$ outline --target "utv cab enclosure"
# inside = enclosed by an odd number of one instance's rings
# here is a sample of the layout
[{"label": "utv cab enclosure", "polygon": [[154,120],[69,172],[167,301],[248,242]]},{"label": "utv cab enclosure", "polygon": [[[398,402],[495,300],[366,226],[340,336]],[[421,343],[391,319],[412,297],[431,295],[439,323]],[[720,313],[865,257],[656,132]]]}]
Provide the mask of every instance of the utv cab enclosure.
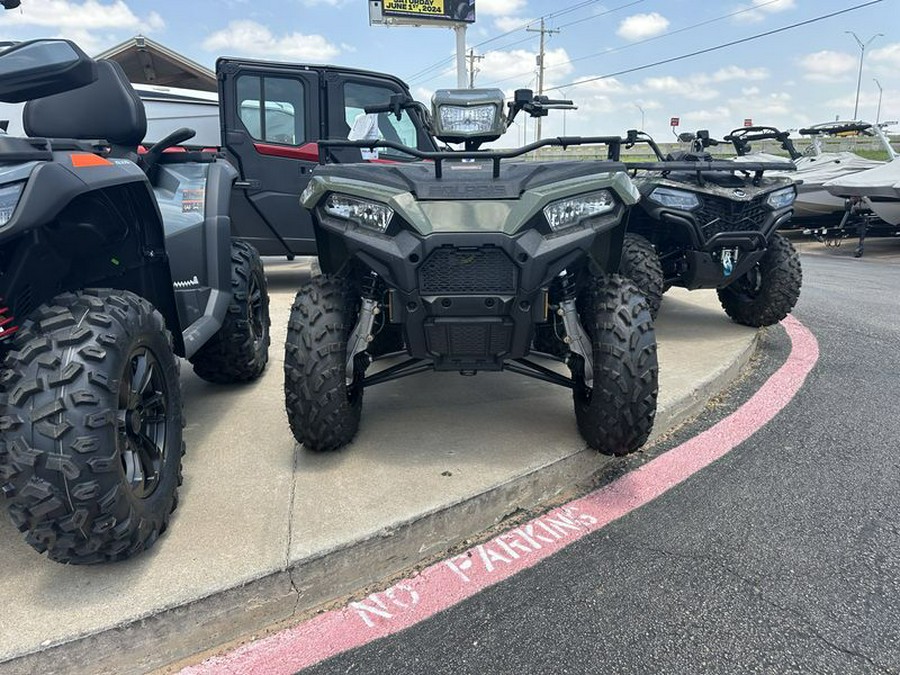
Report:
[{"label": "utv cab enclosure", "polygon": [[[404,108],[399,119],[386,112],[367,115],[363,108],[382,104],[395,95],[409,95],[409,89],[403,81],[387,74],[330,66],[293,64],[220,58],[216,65],[220,98],[223,150],[240,174],[232,195],[231,214],[234,235],[252,244],[264,255],[315,255],[317,251],[311,216],[300,204],[298,198],[309,182],[311,172],[318,162],[318,139],[385,140],[426,151],[436,149],[419,110]],[[370,152],[355,147],[338,150],[340,162],[378,161],[407,162],[412,159],[407,153],[385,148]]]}]

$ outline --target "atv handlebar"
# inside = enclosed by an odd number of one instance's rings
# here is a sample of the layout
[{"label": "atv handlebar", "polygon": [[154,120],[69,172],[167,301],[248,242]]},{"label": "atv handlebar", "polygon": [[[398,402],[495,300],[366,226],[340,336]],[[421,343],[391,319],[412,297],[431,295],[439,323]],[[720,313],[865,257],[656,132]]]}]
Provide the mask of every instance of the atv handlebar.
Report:
[{"label": "atv handlebar", "polygon": [[388,103],[364,106],[363,110],[367,114],[390,113],[394,114],[397,120],[401,119],[403,110],[408,108],[417,107],[418,105],[415,101],[405,94],[392,94]]},{"label": "atv handlebar", "polygon": [[750,141],[771,140],[776,140],[780,142],[782,148],[789,153],[791,161],[799,158],[803,155],[796,150],[790,138],[790,133],[771,126],[755,126],[751,127],[742,127],[734,130],[724,137],[725,141],[731,142],[739,156],[744,156],[750,153]]}]

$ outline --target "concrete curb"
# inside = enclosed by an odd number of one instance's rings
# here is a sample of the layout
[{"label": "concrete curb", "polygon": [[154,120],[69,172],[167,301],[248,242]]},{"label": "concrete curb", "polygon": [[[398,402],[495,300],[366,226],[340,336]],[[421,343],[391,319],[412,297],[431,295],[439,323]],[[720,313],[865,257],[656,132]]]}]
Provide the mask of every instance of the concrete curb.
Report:
[{"label": "concrete curb", "polygon": [[[195,654],[199,645],[222,645],[263,630],[276,623],[300,616],[315,608],[398,574],[499,524],[519,510],[529,510],[572,490],[612,461],[584,448],[485,490],[367,536],[290,563],[288,569],[278,571],[218,593],[46,649],[18,657],[0,664],[0,673],[74,673],[89,670],[93,673],[141,673],[162,668]],[[711,397],[729,385],[749,361],[759,341],[756,332],[736,358],[718,368],[677,399],[659,408],[651,442],[699,413]]]}]

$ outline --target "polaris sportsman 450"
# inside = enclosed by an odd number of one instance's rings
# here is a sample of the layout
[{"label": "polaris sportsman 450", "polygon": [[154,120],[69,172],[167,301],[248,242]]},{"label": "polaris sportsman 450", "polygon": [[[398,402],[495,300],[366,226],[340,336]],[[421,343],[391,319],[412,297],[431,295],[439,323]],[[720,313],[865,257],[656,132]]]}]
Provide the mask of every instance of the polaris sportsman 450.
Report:
[{"label": "polaris sportsman 450", "polygon": [[[542,146],[608,144],[611,157],[617,156],[619,137],[551,138],[514,150],[480,150],[481,143],[497,140],[520,111],[541,117],[554,107],[572,105],[519,90],[506,110],[501,90],[439,90],[434,96],[428,122],[435,137],[445,143],[464,143],[464,151],[424,152],[389,141],[320,141],[320,163],[300,201],[312,212],[321,272],[298,292],[291,313],[285,354],[285,389],[288,418],[295,438],[311,451],[331,451],[352,441],[359,428],[364,390],[374,384],[431,369],[463,373],[508,370],[571,388],[578,430],[591,447],[608,454],[626,454],[639,448],[649,436],[656,409],[658,372],[655,334],[647,302],[632,283],[617,275],[627,211],[640,196],[618,161],[514,161]],[[330,164],[330,152],[337,147],[400,149],[421,161],[390,164]],[[529,358],[538,329],[554,340],[572,376],[564,375]],[[371,114],[419,105],[398,94],[387,105],[365,108]],[[366,374],[374,360],[388,353],[402,360]]]}]

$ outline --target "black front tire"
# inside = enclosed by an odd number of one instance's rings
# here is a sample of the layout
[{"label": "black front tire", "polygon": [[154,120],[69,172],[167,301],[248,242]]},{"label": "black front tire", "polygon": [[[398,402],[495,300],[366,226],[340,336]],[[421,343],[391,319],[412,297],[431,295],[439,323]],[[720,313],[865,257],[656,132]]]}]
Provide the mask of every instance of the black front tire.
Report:
[{"label": "black front tire", "polygon": [[623,244],[622,253],[619,270],[619,274],[632,280],[647,300],[652,318],[656,320],[661,304],[665,286],[663,269],[659,257],[653,244],[643,236],[633,233],[626,233]]},{"label": "black front tire", "polygon": [[769,241],[767,251],[754,268],[728,286],[718,290],[718,297],[725,311],[735,322],[752,327],[760,327],[776,324],[788,315],[798,300],[802,284],[802,270],[799,256],[789,240],[775,232]]},{"label": "black front tire", "polygon": [[165,530],[177,503],[177,488],[182,482],[183,422],[178,366],[162,316],[147,301],[128,291],[92,289],[61,295],[36,310],[21,327],[3,361],[0,403],[0,485],[8,500],[9,515],[33,548],[60,563],[91,564],[127,559],[150,547]]},{"label": "black front tire", "polygon": [[608,455],[624,455],[636,451],[645,443],[652,429],[657,407],[658,385],[657,347],[653,323],[647,303],[639,289],[629,280],[617,275],[611,275],[603,279],[597,279],[591,288],[585,289],[580,311],[582,323],[592,342],[593,370],[593,388],[587,387],[579,370],[580,359],[575,360],[573,374],[575,385],[573,392],[575,412],[579,432],[590,447]]},{"label": "black front tire", "polygon": [[359,429],[363,393],[361,368],[356,369],[354,382],[348,386],[346,379],[346,358],[348,338],[358,318],[359,300],[351,284],[341,277],[317,275],[297,293],[291,311],[285,348],[285,402],[289,424],[295,439],[311,451],[322,452],[335,450],[351,442]]},{"label": "black front tire", "polygon": [[231,246],[231,283],[232,297],[221,327],[217,333],[192,356],[190,360],[197,375],[207,381],[220,384],[251,382],[261,376],[267,364],[270,341],[270,327],[269,302],[265,272],[259,255],[254,247],[240,240],[233,240]]}]

